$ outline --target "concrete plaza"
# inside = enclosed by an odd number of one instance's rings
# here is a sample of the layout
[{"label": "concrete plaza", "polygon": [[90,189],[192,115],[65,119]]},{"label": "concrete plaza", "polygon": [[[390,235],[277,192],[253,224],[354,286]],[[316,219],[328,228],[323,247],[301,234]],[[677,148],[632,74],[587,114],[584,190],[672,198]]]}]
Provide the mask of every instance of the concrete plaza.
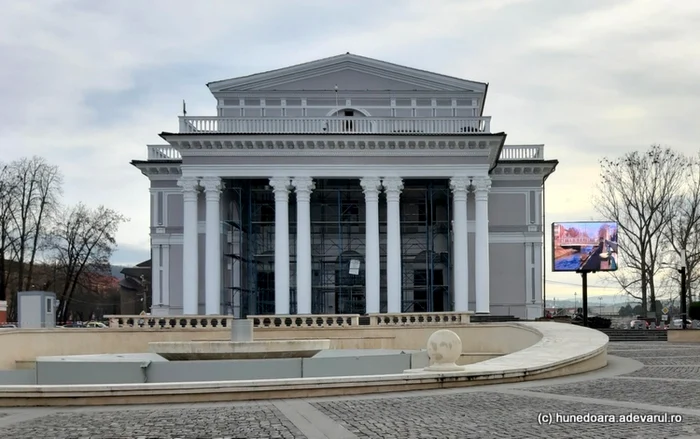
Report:
[{"label": "concrete plaza", "polygon": [[[34,438],[41,437],[58,439],[77,438],[247,438],[342,439],[365,438],[390,439],[435,438],[538,438],[547,437],[584,439],[589,438],[700,438],[700,345],[676,345],[663,342],[643,343],[610,343],[610,365],[603,370],[578,376],[544,381],[425,392],[301,400],[179,405],[76,408],[0,409],[0,430],[4,439]],[[598,415],[657,414],[680,415],[682,422],[652,423],[577,423],[549,422],[545,415]]]}]

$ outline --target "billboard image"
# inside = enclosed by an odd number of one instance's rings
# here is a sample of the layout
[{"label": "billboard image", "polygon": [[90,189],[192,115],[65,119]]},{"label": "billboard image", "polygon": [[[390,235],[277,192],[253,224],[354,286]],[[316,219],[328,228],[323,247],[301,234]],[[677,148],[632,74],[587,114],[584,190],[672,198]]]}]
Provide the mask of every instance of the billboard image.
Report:
[{"label": "billboard image", "polygon": [[552,255],[553,259],[552,264],[553,271],[558,272],[593,271],[615,271],[618,267],[617,255],[618,245],[617,237],[618,231],[617,222],[562,222],[552,224],[552,242],[553,248]]}]

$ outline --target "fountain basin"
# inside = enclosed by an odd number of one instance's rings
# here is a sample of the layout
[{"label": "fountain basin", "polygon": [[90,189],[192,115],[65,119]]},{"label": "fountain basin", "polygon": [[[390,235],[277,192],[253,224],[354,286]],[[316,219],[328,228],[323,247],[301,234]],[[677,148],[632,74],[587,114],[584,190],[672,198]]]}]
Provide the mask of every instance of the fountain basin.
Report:
[{"label": "fountain basin", "polygon": [[303,358],[310,358],[319,352],[330,348],[330,339],[314,339],[312,340],[269,340],[247,341],[198,341],[176,342],[149,342],[149,351],[155,353],[170,361],[243,359]]}]

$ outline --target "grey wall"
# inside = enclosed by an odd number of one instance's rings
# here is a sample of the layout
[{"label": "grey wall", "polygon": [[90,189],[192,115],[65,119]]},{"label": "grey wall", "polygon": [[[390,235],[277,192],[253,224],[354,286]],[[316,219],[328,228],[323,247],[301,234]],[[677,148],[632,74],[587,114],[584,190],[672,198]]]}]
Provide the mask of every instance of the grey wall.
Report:
[{"label": "grey wall", "polygon": [[[144,370],[150,383],[263,379],[342,376],[377,375],[400,373],[407,369],[425,367],[428,363],[427,351],[378,355],[346,356],[323,356],[319,358],[291,359],[239,360],[163,362],[153,362],[145,369],[141,368],[142,361],[99,362],[81,361],[36,361],[36,382],[41,385],[52,384],[116,384],[145,382]],[[30,374],[7,375],[7,380],[29,380]],[[5,384],[4,375],[0,372],[0,384]]]},{"label": "grey wall", "polygon": [[0,370],[0,385],[33,385],[37,384],[37,380],[36,373],[35,369],[22,369],[18,370]]},{"label": "grey wall", "polygon": [[91,384],[124,384],[144,382],[144,376],[140,361],[128,362],[107,362],[59,361],[36,361],[36,368],[37,384],[42,385]]}]

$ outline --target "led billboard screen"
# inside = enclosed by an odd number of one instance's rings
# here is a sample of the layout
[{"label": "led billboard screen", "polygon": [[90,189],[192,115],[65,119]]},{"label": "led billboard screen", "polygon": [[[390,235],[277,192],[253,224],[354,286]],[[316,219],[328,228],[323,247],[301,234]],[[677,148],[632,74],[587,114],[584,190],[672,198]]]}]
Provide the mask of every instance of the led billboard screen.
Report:
[{"label": "led billboard screen", "polygon": [[597,271],[615,271],[618,267],[618,243],[617,239],[618,229],[617,222],[561,222],[552,224],[552,241],[553,245],[552,256],[552,269],[556,272]]}]

